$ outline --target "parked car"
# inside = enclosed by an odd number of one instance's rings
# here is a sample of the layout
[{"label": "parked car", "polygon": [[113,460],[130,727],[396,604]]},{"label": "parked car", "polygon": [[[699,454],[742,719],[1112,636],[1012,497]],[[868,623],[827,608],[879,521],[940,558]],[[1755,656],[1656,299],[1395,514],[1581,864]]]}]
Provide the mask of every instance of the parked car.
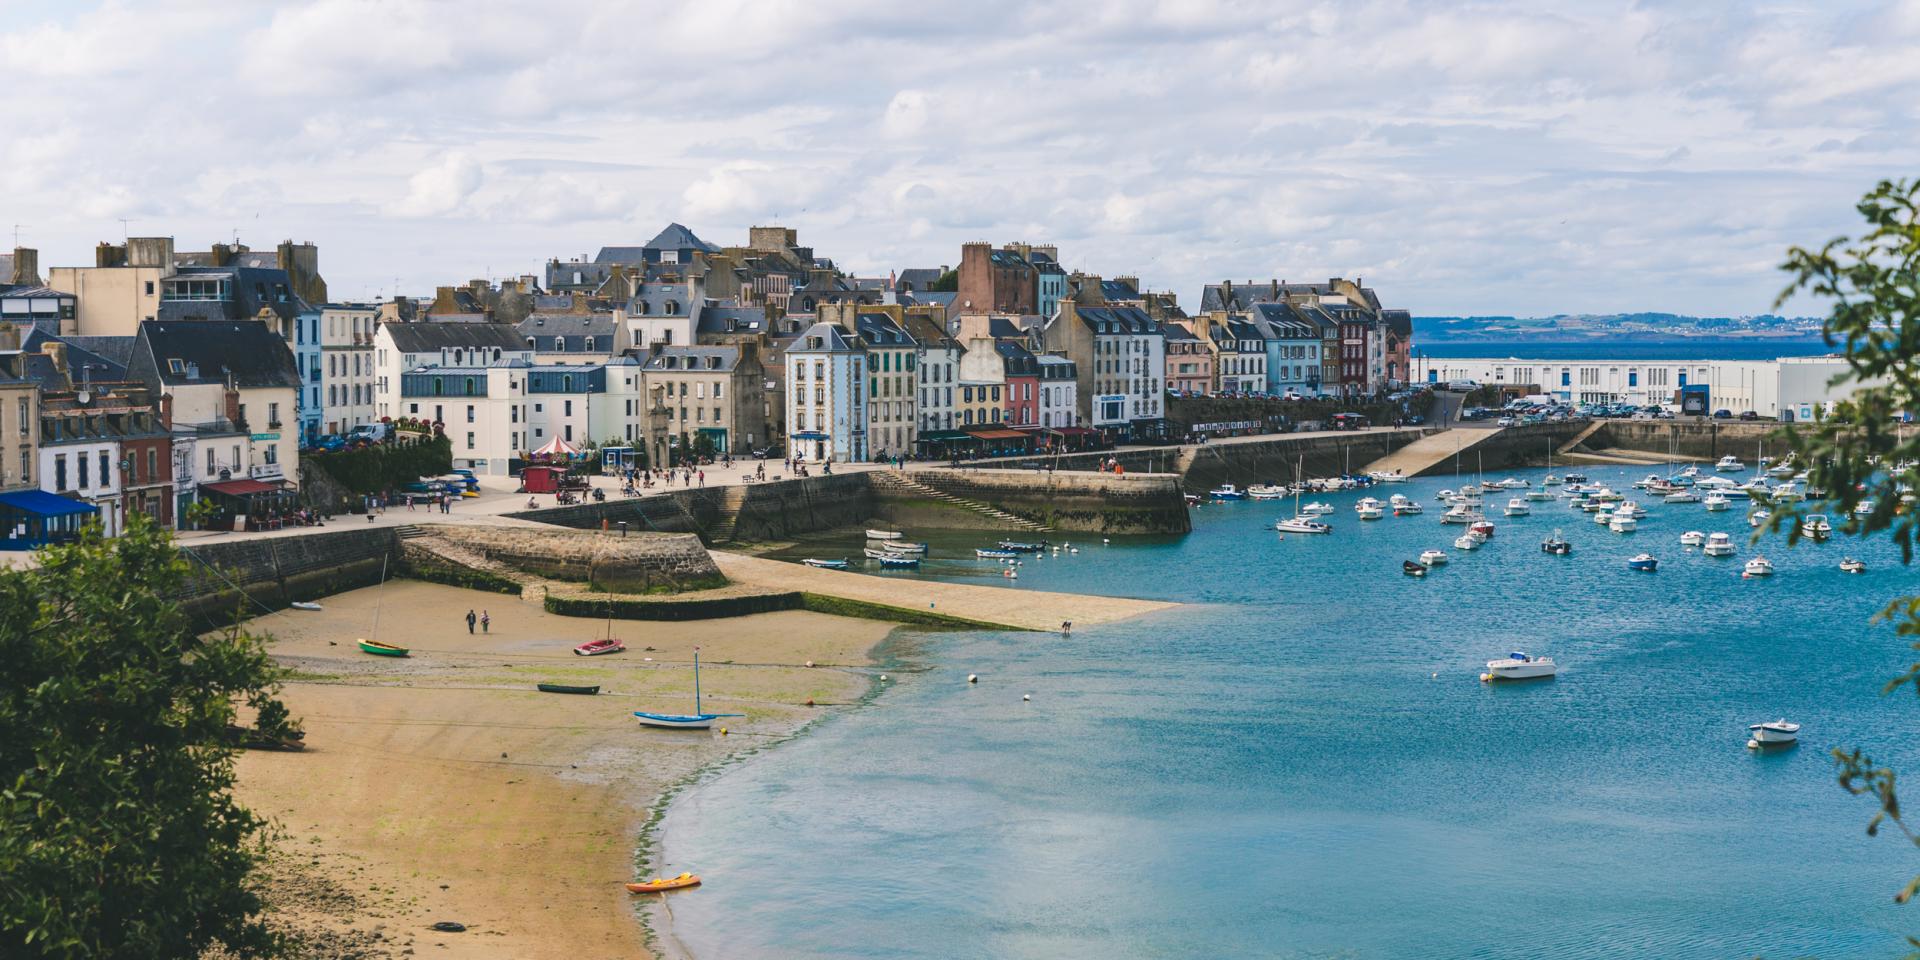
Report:
[{"label": "parked car", "polygon": [[1472,392],[1478,388],[1478,384],[1471,380],[1455,380],[1447,383],[1445,389],[1454,392]]},{"label": "parked car", "polygon": [[1731,411],[1727,409],[1720,409],[1714,411],[1712,415],[1713,419],[1732,419],[1733,415]]},{"label": "parked car", "polygon": [[363,440],[370,443],[382,442],[391,436],[391,427],[384,423],[359,424],[351,429],[347,435],[347,441]]},{"label": "parked car", "polygon": [[1503,416],[1496,421],[1496,426],[1504,428],[1514,426],[1517,422],[1513,416]]},{"label": "parked car", "polygon": [[319,437],[314,444],[314,448],[324,452],[337,452],[346,448],[347,443],[344,437],[329,434]]},{"label": "parked car", "polygon": [[1748,410],[1740,413],[1738,419],[1744,421],[1756,421],[1761,419],[1757,412],[1752,410]]}]

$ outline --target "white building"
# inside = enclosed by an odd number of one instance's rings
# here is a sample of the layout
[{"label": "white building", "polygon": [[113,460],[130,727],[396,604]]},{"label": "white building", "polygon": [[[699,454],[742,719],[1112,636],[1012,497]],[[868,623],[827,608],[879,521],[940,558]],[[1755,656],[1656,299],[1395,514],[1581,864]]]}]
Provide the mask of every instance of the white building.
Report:
[{"label": "white building", "polygon": [[952,337],[930,330],[928,324],[910,322],[909,330],[916,334],[917,354],[917,413],[920,432],[957,430],[955,394],[959,368],[964,351]]},{"label": "white building", "polygon": [[1526,387],[1572,404],[1677,405],[1681,387],[1705,385],[1709,391],[1709,410],[1752,411],[1763,417],[1808,419],[1851,393],[1851,387],[1831,388],[1830,382],[1849,368],[1838,355],[1755,360],[1533,360],[1514,358],[1418,358],[1415,378],[1432,384],[1468,379],[1482,384]]},{"label": "white building", "polygon": [[441,423],[452,445],[453,464],[481,474],[507,475],[510,461],[527,449],[527,401],[523,391],[529,367],[523,362],[499,366],[419,367],[400,374],[395,383],[398,395],[390,401],[394,412],[389,416]]},{"label": "white building", "polygon": [[809,461],[865,462],[866,458],[865,400],[862,388],[866,375],[864,354],[846,331],[832,323],[816,323],[806,329],[785,354],[787,379],[786,414],[788,450],[794,457]]},{"label": "white building", "polygon": [[1076,372],[1072,361],[1058,355],[1042,354],[1036,357],[1040,372],[1038,413],[1039,425],[1048,428],[1059,428],[1079,426],[1078,413]]},{"label": "white building", "polygon": [[356,426],[377,422],[375,354],[376,307],[365,304],[328,304],[320,309],[321,422],[325,434],[343,435]]},{"label": "white building", "polygon": [[195,473],[203,484],[208,475],[221,481],[248,479],[270,484],[298,484],[296,400],[301,383],[291,345],[276,331],[255,320],[232,321],[196,320],[143,322],[128,367],[129,375],[167,399],[174,435],[195,437],[194,457],[203,459]]},{"label": "white building", "polygon": [[491,367],[533,363],[534,352],[509,325],[485,323],[437,322],[398,323],[381,323],[374,336],[375,388],[375,418],[407,416],[400,407],[401,373],[423,367]]}]

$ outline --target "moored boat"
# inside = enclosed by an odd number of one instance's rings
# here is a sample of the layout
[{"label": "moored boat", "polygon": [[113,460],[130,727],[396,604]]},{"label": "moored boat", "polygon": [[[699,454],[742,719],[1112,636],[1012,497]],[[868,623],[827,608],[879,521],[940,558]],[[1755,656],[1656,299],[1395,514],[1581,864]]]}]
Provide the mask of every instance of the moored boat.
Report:
[{"label": "moored boat", "polygon": [[1364,520],[1380,519],[1383,515],[1383,507],[1382,502],[1370,496],[1359,501],[1355,507],[1358,518]]},{"label": "moored boat", "polygon": [[1843,558],[1839,565],[1839,569],[1843,572],[1853,574],[1865,573],[1866,566],[1863,561],[1853,558]]},{"label": "moored boat", "polygon": [[1634,532],[1637,528],[1637,519],[1630,515],[1615,513],[1608,524],[1609,529],[1616,533],[1627,533]]},{"label": "moored boat", "polygon": [[1831,525],[1827,516],[1822,514],[1812,514],[1804,518],[1801,527],[1803,533],[1807,536],[1817,539],[1823,539],[1830,535],[1832,531]]},{"label": "moored boat", "polygon": [[1209,495],[1215,499],[1222,500],[1237,500],[1244,499],[1246,495],[1231,483],[1224,483],[1209,491]]},{"label": "moored boat", "polygon": [[864,552],[868,558],[879,562],[882,568],[915,568],[920,564],[921,558],[917,555],[869,549]]},{"label": "moored boat", "polygon": [[1559,530],[1555,530],[1553,535],[1542,541],[1541,548],[1544,553],[1555,555],[1569,555],[1572,551],[1572,544],[1563,538]]},{"label": "moored boat", "polygon": [[1001,560],[1015,558],[1020,555],[1012,550],[976,548],[975,553],[977,558]]},{"label": "moored boat", "polygon": [[1800,724],[1787,721],[1783,718],[1773,721],[1749,725],[1750,738],[1748,744],[1750,748],[1772,745],[1788,744],[1796,742],[1801,728]]},{"label": "moored boat", "polygon": [[868,540],[880,540],[884,541],[901,539],[904,536],[902,532],[895,530],[884,530],[868,529],[864,532]]},{"label": "moored boat", "polygon": [[1508,501],[1504,511],[1505,516],[1511,517],[1526,516],[1530,514],[1530,506],[1524,498],[1513,498]]},{"label": "moored boat", "polygon": [[581,656],[595,656],[623,652],[627,649],[623,642],[617,639],[609,637],[591,641],[577,645],[572,648],[574,654]]},{"label": "moored boat", "polygon": [[1419,561],[1429,567],[1442,565],[1448,562],[1448,556],[1444,551],[1436,549],[1429,549],[1420,554]]},{"label": "moored boat", "polygon": [[1550,491],[1544,488],[1540,488],[1530,489],[1524,496],[1524,500],[1535,502],[1548,502],[1555,499],[1555,495]]},{"label": "moored boat", "polygon": [[359,648],[364,652],[375,655],[389,657],[410,657],[410,649],[374,640],[360,639],[357,642]]},{"label": "moored boat", "polygon": [[850,565],[848,561],[843,559],[804,558],[801,563],[808,566],[817,568],[843,570],[849,569]]},{"label": "moored boat", "polygon": [[1737,457],[1732,455],[1728,455],[1721,458],[1715,465],[1715,470],[1719,472],[1743,472],[1746,468],[1746,464]]},{"label": "moored boat", "polygon": [[699,676],[699,648],[695,646],[693,658],[695,713],[686,715],[658,714],[634,710],[633,715],[640,724],[651,727],[670,729],[709,729],[714,720],[726,717],[739,717],[745,715],[732,713],[722,714],[704,712]]},{"label": "moored boat", "polygon": [[292,608],[305,611],[316,612],[322,611],[322,607],[319,603],[302,601],[296,601],[289,604]]},{"label": "moored boat", "polygon": [[1642,553],[1631,558],[1627,562],[1627,567],[1631,570],[1649,572],[1657,571],[1658,560],[1649,554]]},{"label": "moored boat", "polygon": [[1703,546],[1706,540],[1706,535],[1703,531],[1691,530],[1682,534],[1679,539],[1680,545],[1691,547],[1699,547]]},{"label": "moored boat", "polygon": [[1700,502],[1701,498],[1694,491],[1684,489],[1677,492],[1667,494],[1663,499],[1663,503],[1674,504],[1691,503]]},{"label": "moored boat", "polygon": [[1707,495],[1702,502],[1706,512],[1723,512],[1730,508],[1730,500],[1718,491]]},{"label": "moored boat", "polygon": [[691,873],[684,873],[674,878],[657,878],[647,881],[628,883],[624,885],[630,893],[657,893],[699,886],[702,882],[701,878]]},{"label": "moored boat", "polygon": [[1506,658],[1487,662],[1487,672],[1481,676],[1483,681],[1540,679],[1555,676],[1558,667],[1551,657],[1533,657],[1523,652],[1513,651]]},{"label": "moored boat", "polygon": [[536,687],[540,692],[561,694],[584,695],[597,695],[600,689],[599,685],[574,685],[550,683],[537,683]]},{"label": "moored boat", "polygon": [[1330,504],[1315,501],[1307,504],[1298,510],[1299,514],[1314,516],[1331,514],[1335,512],[1335,508]]},{"label": "moored boat", "polygon": [[1454,540],[1454,546],[1459,549],[1466,550],[1477,550],[1483,541],[1469,534],[1464,534]]},{"label": "moored boat", "polygon": [[1246,493],[1249,498],[1256,500],[1264,500],[1279,499],[1287,495],[1288,489],[1284,486],[1268,484],[1256,484],[1247,488]]},{"label": "moored boat", "polygon": [[1403,562],[1402,570],[1405,575],[1416,577],[1424,577],[1428,571],[1428,567],[1416,561],[1409,560]]},{"label": "moored boat", "polygon": [[1707,556],[1719,557],[1730,556],[1735,552],[1736,548],[1730,536],[1725,533],[1716,532],[1708,536],[1702,547],[1702,553]]},{"label": "moored boat", "polygon": [[1041,553],[1048,545],[1047,541],[1036,542],[1001,540],[995,545],[1000,549],[1023,553]]},{"label": "moored boat", "polygon": [[1469,533],[1488,539],[1493,537],[1495,530],[1495,525],[1484,518],[1479,518],[1469,526]]},{"label": "moored boat", "polygon": [[1774,566],[1764,556],[1757,556],[1747,562],[1743,571],[1743,577],[1752,578],[1770,576],[1774,573]]},{"label": "moored boat", "polygon": [[1290,518],[1286,518],[1276,521],[1275,529],[1282,532],[1287,532],[1309,534],[1330,534],[1332,529],[1331,525],[1317,519],[1313,516],[1303,514]]}]

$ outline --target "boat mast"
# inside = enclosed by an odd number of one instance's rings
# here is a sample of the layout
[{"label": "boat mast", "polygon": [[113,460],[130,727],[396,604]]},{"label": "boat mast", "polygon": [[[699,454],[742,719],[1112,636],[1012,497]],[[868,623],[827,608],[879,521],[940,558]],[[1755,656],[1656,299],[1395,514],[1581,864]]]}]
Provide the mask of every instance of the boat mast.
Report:
[{"label": "boat mast", "polygon": [[701,705],[701,696],[699,678],[699,659],[698,657],[699,649],[696,645],[694,649],[694,669],[695,697],[696,701],[694,714],[699,716],[703,711]]},{"label": "boat mast", "polygon": [[383,597],[388,558],[383,555],[383,560],[380,581],[377,587],[376,598],[376,606],[370,639],[378,640],[378,625]]}]

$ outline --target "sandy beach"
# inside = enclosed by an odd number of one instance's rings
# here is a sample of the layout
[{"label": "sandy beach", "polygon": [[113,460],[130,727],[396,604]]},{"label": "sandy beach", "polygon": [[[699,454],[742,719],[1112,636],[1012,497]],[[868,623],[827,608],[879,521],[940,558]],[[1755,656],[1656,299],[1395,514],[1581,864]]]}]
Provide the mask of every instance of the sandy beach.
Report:
[{"label": "sandy beach", "polygon": [[[391,581],[382,594],[373,587],[326,599],[323,613],[290,611],[261,618],[253,626],[274,635],[271,651],[296,673],[285,699],[307,729],[307,749],[297,752],[249,752],[240,759],[238,795],[283,830],[270,879],[275,913],[321,946],[321,957],[397,957],[444,950],[446,956],[534,960],[647,956],[643,929],[622,883],[634,878],[634,847],[652,803],[666,787],[724,756],[786,736],[829,706],[859,698],[869,682],[859,668],[891,625],[796,611],[696,623],[614,623],[629,652],[600,658],[575,657],[570,646],[605,634],[606,622],[548,615],[533,601],[409,581]],[[730,734],[643,730],[629,716],[632,709],[685,712],[692,706],[691,654],[700,646],[706,708],[748,715],[729,724]],[[412,658],[396,660],[363,655],[353,643],[371,632],[378,599],[379,639],[413,648]],[[599,697],[541,694],[533,688],[540,681],[602,685]],[[491,614],[490,632],[469,636],[463,615],[470,608]],[[433,933],[431,925],[446,919],[467,925],[465,933]],[[656,864],[660,872],[698,871],[698,864]]]}]

